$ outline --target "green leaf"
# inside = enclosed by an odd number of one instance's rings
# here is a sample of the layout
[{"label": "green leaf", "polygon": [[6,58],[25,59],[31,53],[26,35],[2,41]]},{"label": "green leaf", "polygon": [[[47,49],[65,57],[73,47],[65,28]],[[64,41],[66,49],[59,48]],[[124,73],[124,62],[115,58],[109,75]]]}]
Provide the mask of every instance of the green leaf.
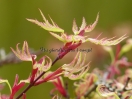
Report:
[{"label": "green leaf", "polygon": [[127,42],[122,48],[119,54],[121,57],[122,54],[127,52],[131,50],[132,48],[132,39],[128,39]]}]

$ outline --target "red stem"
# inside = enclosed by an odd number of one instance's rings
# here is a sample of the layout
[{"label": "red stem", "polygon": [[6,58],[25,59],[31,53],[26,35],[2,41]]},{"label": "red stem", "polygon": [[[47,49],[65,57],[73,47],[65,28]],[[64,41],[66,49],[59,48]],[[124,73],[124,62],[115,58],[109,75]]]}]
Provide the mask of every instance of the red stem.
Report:
[{"label": "red stem", "polygon": [[119,55],[121,48],[119,44],[116,46],[116,54],[115,61],[117,61],[119,57]]},{"label": "red stem", "polygon": [[[18,99],[24,94],[33,86],[34,86],[34,83],[42,77],[46,72],[42,72],[33,82],[29,84],[27,88],[15,99]],[[53,61],[51,66],[52,66],[60,59],[58,57]]]}]

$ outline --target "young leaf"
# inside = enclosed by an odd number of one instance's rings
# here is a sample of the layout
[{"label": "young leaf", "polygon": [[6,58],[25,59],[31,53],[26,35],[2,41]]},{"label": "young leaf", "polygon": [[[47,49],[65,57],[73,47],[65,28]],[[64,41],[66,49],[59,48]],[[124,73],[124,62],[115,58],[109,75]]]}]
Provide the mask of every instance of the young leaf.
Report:
[{"label": "young leaf", "polygon": [[44,29],[48,31],[57,32],[64,32],[64,30],[58,27],[59,26],[55,23],[53,21],[50,17],[50,19],[52,23],[53,24],[50,24],[43,14],[41,10],[40,11],[41,15],[44,21],[45,22],[39,22],[38,20],[30,19],[26,19],[29,21],[36,24]]}]

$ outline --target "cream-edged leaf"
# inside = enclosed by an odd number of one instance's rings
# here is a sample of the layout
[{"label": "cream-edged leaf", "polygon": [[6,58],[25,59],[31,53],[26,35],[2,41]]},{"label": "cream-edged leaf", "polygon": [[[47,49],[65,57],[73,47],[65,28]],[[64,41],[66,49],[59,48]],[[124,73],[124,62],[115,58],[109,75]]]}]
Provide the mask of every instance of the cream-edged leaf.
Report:
[{"label": "cream-edged leaf", "polygon": [[86,54],[82,59],[82,55],[81,52],[78,52],[74,59],[73,60],[70,64],[64,64],[62,67],[62,68],[64,71],[63,72],[65,77],[68,77],[70,79],[75,80],[79,79],[84,76],[89,69],[89,63],[85,65],[84,64],[84,60],[85,62]]},{"label": "cream-edged leaf", "polygon": [[122,41],[127,38],[126,34],[117,39],[114,40],[110,40],[114,38],[107,39],[105,38],[99,40],[95,38],[96,39],[92,38],[88,38],[87,41],[88,41],[95,44],[100,45],[107,46],[116,45],[120,43]]},{"label": "cream-edged leaf", "polygon": [[36,59],[36,55],[32,55],[31,55],[29,50],[27,41],[24,41],[23,46],[21,51],[18,46],[19,44],[19,42],[16,46],[16,52],[12,47],[11,49],[13,52],[20,60],[25,61],[32,61],[32,56],[34,56]]},{"label": "cream-edged leaf", "polygon": [[30,19],[26,19],[29,21],[36,24],[44,29],[48,31],[57,32],[64,32],[64,30],[60,28],[57,24],[56,25],[54,21],[53,23],[53,21],[50,17],[50,19],[52,23],[53,24],[50,24],[43,14],[41,10],[40,11],[41,15],[44,21],[45,22],[39,22],[38,20]]},{"label": "cream-edged leaf", "polygon": [[93,24],[89,25],[85,28],[85,32],[90,32],[94,29],[97,24],[99,18],[99,14],[98,12],[95,22]]},{"label": "cream-edged leaf", "polygon": [[59,35],[52,32],[50,32],[50,34],[61,41],[65,42],[65,40],[60,36]]},{"label": "cream-edged leaf", "polygon": [[100,96],[105,97],[115,96],[115,99],[121,99],[115,94],[117,93],[109,91],[107,87],[104,85],[98,85],[96,89],[96,90]]},{"label": "cream-edged leaf", "polygon": [[76,35],[79,33],[77,24],[76,23],[75,18],[73,21],[72,31],[74,32],[75,36]]}]

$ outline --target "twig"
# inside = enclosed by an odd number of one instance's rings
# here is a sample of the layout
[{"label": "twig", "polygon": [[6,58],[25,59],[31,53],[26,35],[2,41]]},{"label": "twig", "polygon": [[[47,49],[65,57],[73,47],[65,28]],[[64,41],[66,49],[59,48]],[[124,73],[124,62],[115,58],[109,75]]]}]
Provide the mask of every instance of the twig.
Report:
[{"label": "twig", "polygon": [[[13,52],[9,52],[11,53],[5,55],[4,57],[6,58],[2,59],[1,58],[2,56],[0,52],[0,67],[4,66],[2,65],[12,64],[16,64],[22,62],[19,58],[17,58]],[[37,55],[37,56],[41,54],[43,52],[39,51],[35,51],[32,49],[30,49],[30,53],[33,54]],[[1,52],[1,48],[0,50]]]},{"label": "twig", "polygon": [[96,84],[88,91],[87,92],[84,96],[84,97],[88,97],[88,95],[96,89],[97,85]]},{"label": "twig", "polygon": [[130,77],[128,77],[123,89],[121,90],[123,91],[127,91],[126,88],[130,80]]}]

